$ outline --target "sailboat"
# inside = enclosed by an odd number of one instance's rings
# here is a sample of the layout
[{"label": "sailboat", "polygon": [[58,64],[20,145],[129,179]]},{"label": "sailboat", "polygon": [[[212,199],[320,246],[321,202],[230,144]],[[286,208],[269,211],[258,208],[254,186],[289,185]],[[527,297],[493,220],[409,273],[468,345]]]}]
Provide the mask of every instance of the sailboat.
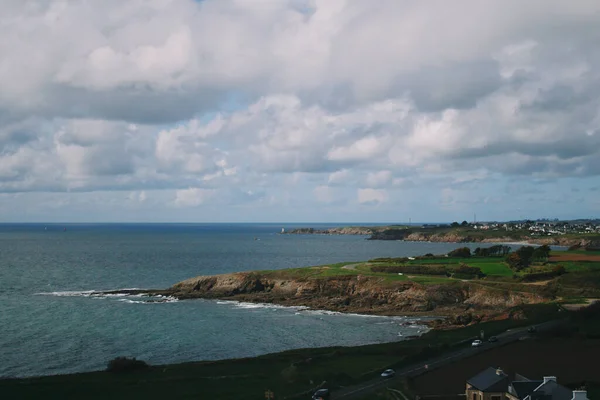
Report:
[{"label": "sailboat", "polygon": [[281,234],[284,234],[285,232],[285,228],[282,228],[281,230]]}]

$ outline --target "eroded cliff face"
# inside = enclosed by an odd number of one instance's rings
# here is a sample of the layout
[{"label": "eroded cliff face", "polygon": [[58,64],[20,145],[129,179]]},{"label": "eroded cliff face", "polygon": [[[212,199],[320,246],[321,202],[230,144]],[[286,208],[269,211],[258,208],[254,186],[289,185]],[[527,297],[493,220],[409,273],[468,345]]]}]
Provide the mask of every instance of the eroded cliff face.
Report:
[{"label": "eroded cliff face", "polygon": [[453,315],[467,311],[487,313],[500,312],[518,305],[544,302],[550,299],[537,294],[506,291],[495,289],[469,282],[459,282],[437,285],[422,285],[412,282],[385,282],[379,278],[356,275],[313,279],[285,279],[250,272],[210,276],[201,276],[178,283],[171,288],[171,294],[179,298],[214,298],[244,301],[273,303],[290,306],[303,306],[334,311],[392,315],[415,313],[437,315]]}]

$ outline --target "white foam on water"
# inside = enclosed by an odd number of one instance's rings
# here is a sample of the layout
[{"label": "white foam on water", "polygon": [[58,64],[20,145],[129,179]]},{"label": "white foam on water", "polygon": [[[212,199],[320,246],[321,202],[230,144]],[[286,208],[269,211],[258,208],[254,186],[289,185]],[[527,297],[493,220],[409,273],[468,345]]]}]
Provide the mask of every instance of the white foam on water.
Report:
[{"label": "white foam on water", "polygon": [[[132,304],[137,303],[170,303],[178,301],[178,299],[174,297],[160,295],[152,296],[145,293],[132,294],[126,293],[106,293],[105,291],[90,290],[86,291],[66,291],[46,292],[36,293],[33,295],[44,295],[62,297],[86,297],[92,299],[116,299],[119,301]],[[112,291],[131,290],[141,290],[136,288],[129,288],[125,289],[110,290]],[[141,298],[146,298],[151,299],[155,298],[160,300],[132,300],[132,298],[138,299]]]},{"label": "white foam on water", "polygon": [[270,309],[275,310],[279,309],[286,310],[299,310],[299,311],[308,309],[308,307],[302,306],[284,306],[275,304],[267,303],[253,303],[236,301],[228,300],[218,300],[215,304],[224,305],[232,305],[238,308],[247,309]]},{"label": "white foam on water", "polygon": [[99,294],[99,292],[94,290],[90,290],[86,291],[63,291],[49,292],[45,292],[35,293],[35,295],[46,295],[62,297],[78,297],[80,296],[87,297],[91,296],[95,294]]},{"label": "white foam on water", "polygon": [[176,298],[167,296],[162,296],[162,300],[135,300],[124,298],[117,300],[121,302],[129,304],[157,304],[172,303],[180,301]]}]

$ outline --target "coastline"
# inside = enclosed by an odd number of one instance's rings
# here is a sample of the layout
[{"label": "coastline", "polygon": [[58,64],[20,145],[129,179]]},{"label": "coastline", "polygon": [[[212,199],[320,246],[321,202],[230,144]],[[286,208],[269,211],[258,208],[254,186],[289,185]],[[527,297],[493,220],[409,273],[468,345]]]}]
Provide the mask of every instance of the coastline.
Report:
[{"label": "coastline", "polygon": [[390,226],[356,227],[350,226],[325,229],[301,228],[282,233],[288,235],[344,235],[365,236],[367,240],[380,240],[422,242],[459,243],[488,243],[522,245],[547,245],[565,247],[578,246],[583,248],[588,247],[600,247],[600,234],[591,234],[540,236],[542,235],[532,236],[527,231],[517,234],[502,230],[494,231],[477,230],[464,227],[431,227],[423,228],[391,225]]}]

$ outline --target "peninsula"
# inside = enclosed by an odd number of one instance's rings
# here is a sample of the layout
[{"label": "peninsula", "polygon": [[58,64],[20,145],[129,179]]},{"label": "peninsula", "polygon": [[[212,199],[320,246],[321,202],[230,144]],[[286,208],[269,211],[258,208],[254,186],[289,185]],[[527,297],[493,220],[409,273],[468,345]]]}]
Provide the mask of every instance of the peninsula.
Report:
[{"label": "peninsula", "polygon": [[325,229],[304,228],[294,229],[283,233],[286,234],[356,235],[368,236],[368,240],[428,241],[433,242],[467,243],[498,243],[523,242],[541,245],[553,245],[569,247],[573,246],[583,248],[600,248],[600,221],[528,221],[497,223],[469,223],[464,221],[461,223],[455,222],[451,224],[419,225],[357,226],[340,227]]},{"label": "peninsula", "polygon": [[600,251],[551,251],[548,246],[537,247],[524,246],[512,253],[509,246],[495,245],[476,249],[472,254],[469,248],[459,248],[447,254],[439,255],[428,254],[420,257],[380,258],[366,261],[289,269],[245,272],[190,278],[164,290],[146,290],[118,291],[118,293],[170,296],[180,299],[204,298],[259,303],[271,303],[286,306],[298,306],[339,312],[384,315],[422,315],[446,317],[445,324],[462,325],[494,319],[519,318],[519,306],[539,303],[579,301],[583,298],[600,298]]}]

